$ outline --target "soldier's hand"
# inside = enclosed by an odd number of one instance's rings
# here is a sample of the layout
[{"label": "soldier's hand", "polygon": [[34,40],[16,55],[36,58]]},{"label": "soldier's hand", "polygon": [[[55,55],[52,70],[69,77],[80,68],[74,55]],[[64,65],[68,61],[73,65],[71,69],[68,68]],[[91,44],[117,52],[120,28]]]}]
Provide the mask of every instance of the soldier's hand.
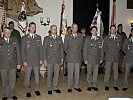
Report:
[{"label": "soldier's hand", "polygon": [[23,64],[24,66],[28,66],[27,62],[24,62]]},{"label": "soldier's hand", "polygon": [[43,65],[43,61],[40,61],[40,65]]},{"label": "soldier's hand", "polygon": [[21,69],[21,65],[17,65],[17,69]]},{"label": "soldier's hand", "polygon": [[44,60],[44,66],[47,67],[47,62],[48,61]]},{"label": "soldier's hand", "polygon": [[89,61],[84,61],[85,64],[89,63],[87,62]]},{"label": "soldier's hand", "polygon": [[62,58],[61,63],[61,67],[63,65],[64,61]]},{"label": "soldier's hand", "polygon": [[104,62],[102,61],[101,59],[100,64]]}]

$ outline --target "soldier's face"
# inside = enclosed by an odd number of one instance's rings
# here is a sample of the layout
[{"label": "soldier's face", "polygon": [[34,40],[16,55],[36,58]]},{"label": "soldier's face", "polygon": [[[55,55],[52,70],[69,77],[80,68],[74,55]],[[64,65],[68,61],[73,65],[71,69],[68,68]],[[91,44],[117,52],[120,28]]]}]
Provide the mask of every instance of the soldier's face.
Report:
[{"label": "soldier's face", "polygon": [[131,33],[131,34],[133,38],[133,30]]},{"label": "soldier's face", "polygon": [[33,24],[31,24],[29,28],[30,32],[31,33],[35,33],[36,29],[36,26]]},{"label": "soldier's face", "polygon": [[71,35],[71,28],[70,28],[67,30],[69,35],[70,33]]},{"label": "soldier's face", "polygon": [[110,29],[111,33],[112,34],[114,34],[112,35],[116,34],[116,28],[115,27],[111,27],[111,31]]},{"label": "soldier's face", "polygon": [[84,30],[83,28],[81,31],[82,34],[85,34],[86,32],[85,28]]},{"label": "soldier's face", "polygon": [[10,38],[11,34],[11,30],[7,29],[4,29],[3,33],[4,31],[4,37],[9,38]]},{"label": "soldier's face", "polygon": [[51,29],[51,34],[56,35],[57,33],[57,27],[56,26],[52,26]]},{"label": "soldier's face", "polygon": [[72,33],[76,34],[78,30],[78,25],[74,24],[73,26],[72,24]]},{"label": "soldier's face", "polygon": [[97,34],[97,29],[96,28],[92,28],[92,31],[91,32],[93,36],[96,36]]},{"label": "soldier's face", "polygon": [[9,27],[12,29],[14,29],[14,24],[10,24]]},{"label": "soldier's face", "polygon": [[122,25],[121,27],[120,25],[118,28],[119,31],[122,31],[123,29]]}]

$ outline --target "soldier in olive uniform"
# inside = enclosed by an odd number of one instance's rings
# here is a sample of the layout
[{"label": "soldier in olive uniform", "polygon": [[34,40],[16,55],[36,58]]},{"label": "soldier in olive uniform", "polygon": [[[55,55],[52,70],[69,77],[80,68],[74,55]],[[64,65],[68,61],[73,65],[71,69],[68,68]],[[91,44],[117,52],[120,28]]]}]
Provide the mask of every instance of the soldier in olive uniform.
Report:
[{"label": "soldier in olive uniform", "polygon": [[79,82],[80,70],[81,62],[82,52],[81,54],[82,50],[83,42],[83,38],[82,34],[81,34],[77,32],[78,30],[78,26],[77,24],[73,24],[72,27],[72,33],[66,36],[65,39],[64,45],[64,49],[67,55],[67,60],[68,76],[68,92],[71,93],[72,91],[73,81],[73,77],[76,77],[74,78],[75,82],[75,88],[73,88],[79,92],[83,92],[82,91],[79,86]]},{"label": "soldier in olive uniform", "polygon": [[2,83],[3,95],[3,99],[1,100],[7,100],[8,97],[11,96],[13,100],[17,100],[16,93],[16,72],[17,68],[20,69],[21,65],[21,55],[19,45],[19,43],[16,38],[12,37],[9,36],[11,36],[11,32],[10,28],[6,27],[5,26],[3,33],[4,33],[4,37],[0,38],[0,71],[2,79]]},{"label": "soldier in olive uniform", "polygon": [[57,93],[61,93],[61,92],[58,87],[59,75],[60,66],[63,64],[64,57],[63,44],[62,39],[61,37],[57,35],[57,27],[56,25],[52,25],[50,29],[51,32],[49,36],[47,36],[44,38],[43,47],[43,54],[44,64],[46,68],[47,66],[47,84],[48,94],[51,95],[52,95],[52,90],[53,90]]},{"label": "soldier in olive uniform", "polygon": [[38,97],[39,96],[41,95],[39,91],[39,85],[40,81],[39,83],[40,66],[41,65],[43,64],[42,49],[42,43],[41,36],[40,36],[34,33],[36,33],[36,24],[33,22],[32,21],[29,25],[29,34],[26,35],[22,37],[21,47],[22,57],[23,64],[25,68],[25,75],[24,82],[25,80],[24,84],[25,82],[26,92],[27,94],[26,95],[27,97],[31,97],[31,92],[30,88],[31,88],[30,81],[31,73],[33,69],[35,80],[35,93]]},{"label": "soldier in olive uniform", "polygon": [[128,77],[130,73],[131,69],[132,66],[133,68],[133,27],[131,30],[131,37],[125,40],[125,42],[123,44],[123,52],[124,52],[126,56],[126,60],[125,65],[126,65],[125,70],[125,74],[123,87],[123,91],[126,91],[128,88]]},{"label": "soldier in olive uniform", "polygon": [[92,36],[90,38],[90,36],[86,38],[83,49],[83,55],[85,63],[86,65],[87,63],[87,78],[88,86],[87,90],[90,91],[93,89],[94,91],[98,91],[97,84],[98,86],[97,75],[98,77],[98,72],[99,64],[102,63],[104,54],[103,51],[103,43],[102,38],[97,36],[97,27],[93,26],[92,28],[91,26],[91,32]]},{"label": "soldier in olive uniform", "polygon": [[[121,36],[121,39],[122,43],[121,43],[123,46],[123,42],[126,40],[124,39],[127,39],[126,33],[124,32],[123,31],[123,25],[121,24],[119,24],[117,28],[118,28],[117,33],[117,34]],[[119,73],[123,73],[121,70],[121,69],[123,62],[124,58],[124,54],[122,50],[120,50],[120,54],[119,57],[120,55],[119,59],[120,58],[118,67],[118,71]]]},{"label": "soldier in olive uniform", "polygon": [[116,26],[114,25],[113,24],[110,28],[111,33],[110,34],[110,35],[105,37],[104,41],[104,45],[105,59],[106,60],[105,73],[104,79],[105,85],[105,90],[108,91],[109,91],[109,80],[110,76],[111,68],[113,68],[114,80],[114,85],[113,87],[115,91],[118,91],[119,90],[118,85],[118,71],[119,57],[119,53],[121,49],[121,36],[117,35],[116,34]]}]

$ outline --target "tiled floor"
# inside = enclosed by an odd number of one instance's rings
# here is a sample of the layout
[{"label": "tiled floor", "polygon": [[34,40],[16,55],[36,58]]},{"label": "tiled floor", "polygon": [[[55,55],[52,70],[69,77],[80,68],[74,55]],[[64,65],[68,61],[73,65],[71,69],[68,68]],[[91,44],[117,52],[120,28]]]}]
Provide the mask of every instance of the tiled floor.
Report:
[{"label": "tiled floor", "polygon": [[[110,86],[110,91],[108,92],[107,93],[104,89],[103,77],[105,76],[103,74],[99,74],[98,78],[99,82],[99,91],[97,92],[91,91],[93,92],[88,92],[87,90],[86,75],[84,74],[84,70],[82,70],[81,74],[80,85],[83,92],[81,93],[79,93],[73,90],[73,92],[72,93],[68,93],[67,90],[67,77],[64,77],[62,71],[61,71],[60,75],[60,79],[59,86],[62,92],[61,94],[57,94],[54,92],[53,91],[53,95],[49,96],[47,93],[46,84],[46,77],[43,77],[43,71],[40,79],[41,81],[40,90],[42,95],[39,97],[35,96],[33,89],[34,83],[33,78],[33,76],[31,81],[32,83],[32,97],[30,98],[26,98],[25,93],[25,89],[23,83],[24,83],[23,78],[24,72],[20,73],[20,77],[17,81],[17,92],[18,100],[108,100],[109,97],[128,97],[133,98],[133,74],[130,75],[129,84],[129,89],[125,92],[122,91],[123,75],[124,74],[120,74],[119,77],[119,85],[120,91],[117,92],[113,90],[112,86],[113,82],[113,76],[111,77]],[[2,98],[1,92],[2,92],[1,86],[1,82],[0,85],[0,98]]]}]

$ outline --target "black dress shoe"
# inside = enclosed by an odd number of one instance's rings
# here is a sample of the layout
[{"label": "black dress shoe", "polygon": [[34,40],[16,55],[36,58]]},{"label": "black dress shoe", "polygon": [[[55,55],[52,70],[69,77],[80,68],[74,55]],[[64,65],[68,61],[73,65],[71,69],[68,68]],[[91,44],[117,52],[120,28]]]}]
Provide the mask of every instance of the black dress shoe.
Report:
[{"label": "black dress shoe", "polygon": [[88,86],[87,91],[92,91],[92,89],[93,88],[89,87]]},{"label": "black dress shoe", "polygon": [[60,93],[62,92],[58,89],[53,91],[57,92],[55,93]]},{"label": "black dress shoe", "polygon": [[121,90],[125,91],[129,88],[124,88]]},{"label": "black dress shoe", "polygon": [[7,100],[7,97],[3,97],[2,100]]},{"label": "black dress shoe", "polygon": [[42,94],[38,91],[35,91],[36,96],[40,96]]},{"label": "black dress shoe", "polygon": [[69,74],[65,73],[64,76],[67,76]]},{"label": "black dress shoe", "polygon": [[113,87],[115,91],[119,91],[119,88],[117,87]]},{"label": "black dress shoe", "polygon": [[26,95],[27,97],[31,97],[31,93],[27,93]]},{"label": "black dress shoe", "polygon": [[100,90],[96,87],[92,87],[92,88],[94,91],[98,91]]},{"label": "black dress shoe", "polygon": [[105,91],[109,91],[109,87],[105,87]]},{"label": "black dress shoe", "polygon": [[15,96],[12,97],[13,100],[17,100],[17,97]]},{"label": "black dress shoe", "polygon": [[48,91],[48,94],[51,95],[52,95],[52,91]]},{"label": "black dress shoe", "polygon": [[68,89],[68,93],[71,93],[72,91],[72,89]]},{"label": "black dress shoe", "polygon": [[120,70],[118,70],[119,73],[124,73]]},{"label": "black dress shoe", "polygon": [[81,92],[83,91],[79,88],[74,88],[76,91]]}]

